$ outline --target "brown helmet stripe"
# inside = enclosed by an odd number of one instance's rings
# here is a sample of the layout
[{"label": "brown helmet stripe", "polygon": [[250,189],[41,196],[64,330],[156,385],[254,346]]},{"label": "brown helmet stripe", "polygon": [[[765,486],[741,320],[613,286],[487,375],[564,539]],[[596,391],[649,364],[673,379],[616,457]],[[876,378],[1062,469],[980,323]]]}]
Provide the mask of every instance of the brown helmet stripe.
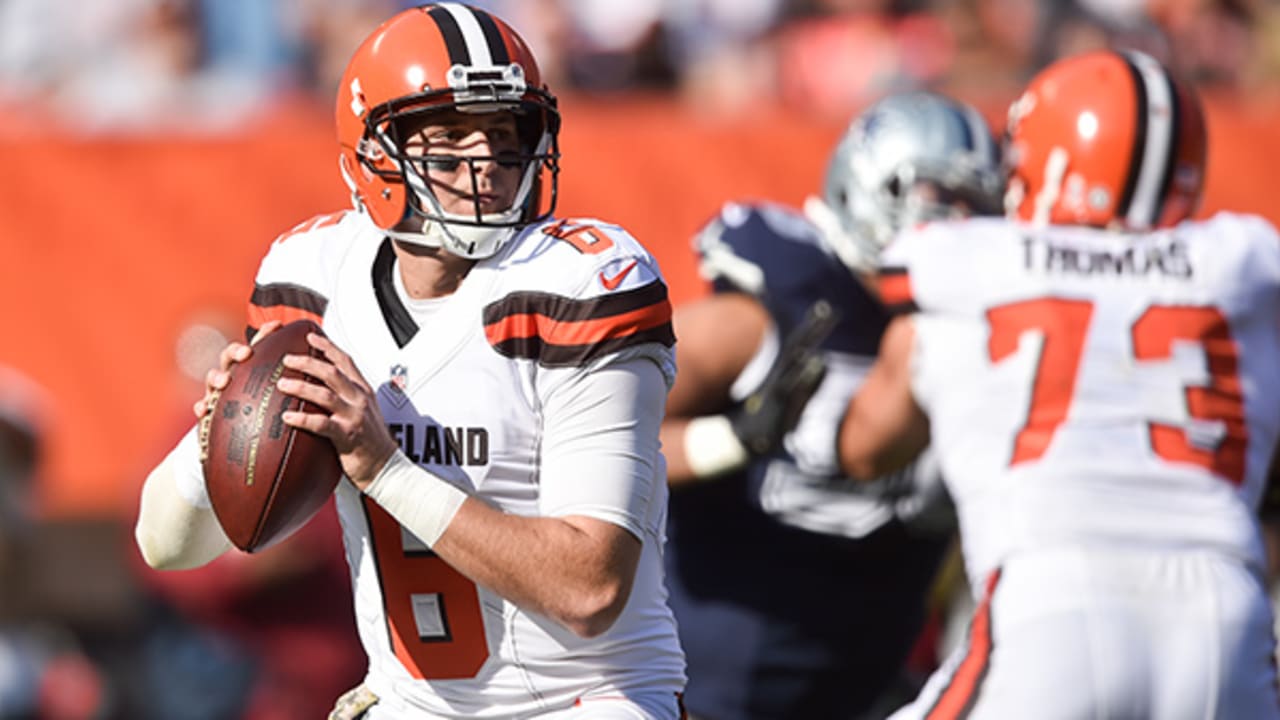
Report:
[{"label": "brown helmet stripe", "polygon": [[1142,133],[1135,138],[1135,157],[1130,168],[1131,177],[1135,178],[1128,204],[1119,208],[1128,227],[1135,229],[1149,228],[1156,222],[1165,199],[1163,190],[1178,147],[1176,138],[1178,101],[1175,88],[1167,70],[1151,56],[1130,50],[1122,55],[1134,76],[1138,102],[1137,113],[1141,123]]},{"label": "brown helmet stripe", "polygon": [[1183,120],[1183,103],[1177,87],[1171,74],[1165,71],[1163,81],[1167,86],[1171,101],[1170,106],[1171,127],[1163,178],[1160,183],[1159,193],[1152,217],[1152,223],[1157,222],[1163,213],[1165,201],[1169,196],[1176,168],[1178,164],[1178,153]]},{"label": "brown helmet stripe", "polygon": [[431,6],[427,13],[437,25],[445,42],[451,64],[468,66],[472,64],[471,56],[463,33],[452,13],[445,7],[441,5]]},{"label": "brown helmet stripe", "polygon": [[509,53],[501,31],[493,17],[486,12],[472,12],[480,26],[488,46],[493,64],[500,66],[507,65],[511,62]]},{"label": "brown helmet stripe", "polygon": [[1117,57],[1122,61],[1129,73],[1135,94],[1135,108],[1134,135],[1130,150],[1130,158],[1127,164],[1128,172],[1121,195],[1116,205],[1115,217],[1123,218],[1128,215],[1142,165],[1143,152],[1146,145],[1147,121],[1147,102],[1145,85],[1140,72],[1130,57],[1122,53],[1117,53]]},{"label": "brown helmet stripe", "polygon": [[507,65],[511,62],[510,55],[503,32],[494,17],[489,14],[458,3],[448,2],[429,6],[427,12],[439,28],[448,50],[451,64],[467,66],[486,67]]}]

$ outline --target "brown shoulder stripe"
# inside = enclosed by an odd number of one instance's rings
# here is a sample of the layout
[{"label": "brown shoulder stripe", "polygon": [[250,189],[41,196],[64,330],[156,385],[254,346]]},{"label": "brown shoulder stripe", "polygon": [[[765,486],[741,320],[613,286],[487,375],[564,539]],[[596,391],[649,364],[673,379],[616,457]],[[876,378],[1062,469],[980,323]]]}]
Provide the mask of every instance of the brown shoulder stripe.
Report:
[{"label": "brown shoulder stripe", "polygon": [[508,357],[538,360],[539,364],[550,367],[580,366],[598,357],[640,343],[656,342],[671,347],[675,340],[671,324],[671,309],[666,286],[659,281],[635,289],[586,299],[575,299],[547,293],[533,292],[514,293],[486,307],[483,313],[486,335],[491,345],[500,353]]},{"label": "brown shoulder stripe", "polygon": [[322,325],[322,318],[327,307],[327,298],[308,288],[294,284],[280,283],[278,284],[256,285],[249,301],[248,314],[249,323],[246,329],[246,338],[250,338],[265,323],[272,320],[278,320],[285,323],[300,319],[309,319]]}]

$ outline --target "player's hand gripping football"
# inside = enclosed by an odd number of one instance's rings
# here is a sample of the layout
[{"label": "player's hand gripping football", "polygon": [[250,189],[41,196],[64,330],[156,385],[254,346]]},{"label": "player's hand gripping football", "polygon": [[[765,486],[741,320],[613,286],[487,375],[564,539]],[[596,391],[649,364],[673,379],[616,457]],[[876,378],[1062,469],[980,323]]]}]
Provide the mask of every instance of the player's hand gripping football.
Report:
[{"label": "player's hand gripping football", "polygon": [[218,394],[227,387],[230,379],[230,372],[233,365],[247,360],[252,354],[251,344],[255,343],[265,336],[283,325],[280,321],[268,321],[261,326],[249,344],[238,342],[231,342],[220,352],[218,366],[207,371],[205,378],[205,395],[193,404],[193,411],[198,419],[202,419],[213,406]]},{"label": "player's hand gripping football", "polygon": [[280,390],[324,409],[323,413],[288,411],[281,416],[286,424],[321,435],[329,439],[338,453],[345,474],[361,490],[366,489],[394,452],[396,445],[386,426],[377,403],[374,391],[355,366],[351,358],[326,337],[310,332],[306,337],[310,345],[321,352],[325,358],[291,354],[284,357],[285,366],[303,373],[316,381],[282,378],[277,385]]},{"label": "player's hand gripping football", "polygon": [[786,433],[794,428],[803,409],[825,376],[826,365],[820,350],[821,343],[830,333],[838,319],[837,311],[826,301],[819,300],[810,307],[800,324],[784,338],[777,357],[761,386],[729,414],[730,423],[737,437],[750,452],[756,455],[765,455],[777,449]]}]

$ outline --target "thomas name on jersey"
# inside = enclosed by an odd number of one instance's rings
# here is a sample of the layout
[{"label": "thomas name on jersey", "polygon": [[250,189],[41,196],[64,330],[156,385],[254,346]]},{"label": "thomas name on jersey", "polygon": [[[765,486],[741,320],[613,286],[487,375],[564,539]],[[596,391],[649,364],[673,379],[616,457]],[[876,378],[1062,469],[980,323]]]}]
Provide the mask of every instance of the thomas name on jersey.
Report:
[{"label": "thomas name on jersey", "polygon": [[1148,243],[1134,243],[1112,248],[1089,248],[1056,244],[1048,239],[1027,235],[1023,240],[1025,268],[1032,271],[1081,275],[1098,275],[1143,277],[1155,272],[1175,279],[1188,280],[1194,275],[1186,245],[1177,238],[1154,238]]},{"label": "thomas name on jersey", "polygon": [[410,461],[428,465],[483,466],[489,463],[489,431],[482,427],[443,427],[429,423],[420,424],[388,423],[388,430]]}]

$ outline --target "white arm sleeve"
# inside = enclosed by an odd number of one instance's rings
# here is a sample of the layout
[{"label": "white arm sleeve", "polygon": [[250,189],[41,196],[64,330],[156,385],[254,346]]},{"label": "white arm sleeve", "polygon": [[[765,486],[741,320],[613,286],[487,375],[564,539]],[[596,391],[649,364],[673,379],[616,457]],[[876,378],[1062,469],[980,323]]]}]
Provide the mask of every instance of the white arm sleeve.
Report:
[{"label": "white arm sleeve", "polygon": [[578,374],[556,387],[545,400],[540,509],[545,516],[585,515],[620,525],[643,540],[647,534],[659,533],[666,502],[665,463],[660,453],[659,428],[664,415],[667,386],[662,369],[648,357],[630,357]]},{"label": "white arm sleeve", "polygon": [[201,566],[213,560],[231,547],[210,507],[203,483],[196,432],[194,427],[149,475],[142,488],[139,515],[135,531],[135,540],[144,559],[150,567],[163,570],[186,569]]}]

